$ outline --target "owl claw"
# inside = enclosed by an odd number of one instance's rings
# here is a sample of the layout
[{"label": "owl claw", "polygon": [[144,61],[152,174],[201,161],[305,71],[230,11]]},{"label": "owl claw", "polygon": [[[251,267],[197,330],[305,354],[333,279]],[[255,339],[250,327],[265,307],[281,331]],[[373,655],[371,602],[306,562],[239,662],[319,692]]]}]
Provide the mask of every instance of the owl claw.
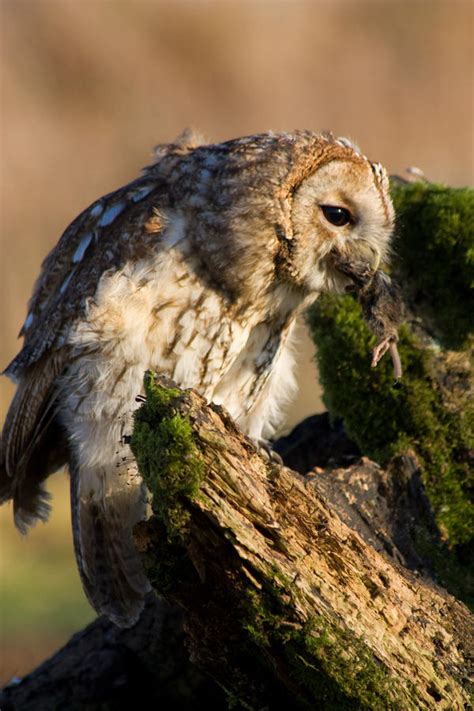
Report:
[{"label": "owl claw", "polygon": [[262,438],[251,439],[257,451],[263,458],[268,459],[269,462],[283,466],[284,463],[281,457],[276,451],[272,449],[271,443],[269,441]]}]

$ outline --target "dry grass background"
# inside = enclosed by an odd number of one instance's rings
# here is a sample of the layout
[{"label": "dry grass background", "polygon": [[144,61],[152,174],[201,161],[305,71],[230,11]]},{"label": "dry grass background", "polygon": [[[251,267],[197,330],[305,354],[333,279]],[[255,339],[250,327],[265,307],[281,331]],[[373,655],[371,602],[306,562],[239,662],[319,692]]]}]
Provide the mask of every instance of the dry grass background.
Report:
[{"label": "dry grass background", "polygon": [[[204,2],[162,2],[131,0],[0,0],[2,71],[1,98],[1,318],[0,361],[4,367],[17,351],[16,335],[26,313],[26,303],[43,257],[77,213],[94,199],[134,177],[149,160],[151,146],[174,137],[190,124],[217,141],[262,130],[296,128],[327,129],[356,139],[367,153],[397,172],[409,165],[421,166],[429,178],[457,185],[473,183],[473,2],[457,0],[368,0]],[[26,541],[13,532],[8,507],[0,511],[2,579],[0,593],[3,658],[0,679],[24,673],[92,616],[83,598],[72,558],[65,475],[52,479],[57,511],[51,524],[34,529]],[[301,395],[289,416],[289,423],[321,406],[308,342],[303,339],[300,356]],[[2,418],[12,393],[12,386],[3,381],[0,393]]]}]

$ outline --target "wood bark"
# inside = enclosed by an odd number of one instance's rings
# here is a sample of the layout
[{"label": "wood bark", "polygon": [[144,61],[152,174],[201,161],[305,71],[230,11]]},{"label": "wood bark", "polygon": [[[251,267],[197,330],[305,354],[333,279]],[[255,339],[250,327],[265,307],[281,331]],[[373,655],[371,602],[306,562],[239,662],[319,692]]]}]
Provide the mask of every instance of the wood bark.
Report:
[{"label": "wood bark", "polygon": [[[412,488],[417,464],[409,455],[394,462],[388,473],[367,459],[355,459],[353,465],[303,476],[268,459],[238,430],[223,409],[207,405],[199,395],[190,390],[171,400],[168,411],[190,423],[204,473],[197,495],[177,495],[177,503],[189,520],[180,537],[172,536],[164,516],[156,515],[139,527],[136,539],[156,590],[166,596],[167,603],[151,596],[142,619],[132,630],[119,630],[102,618],[74,637],[66,647],[22,681],[6,688],[0,698],[1,709],[126,709],[139,691],[159,707],[225,709],[229,698],[236,708],[267,709],[292,708],[469,709],[469,661],[474,651],[473,619],[465,606],[419,573],[428,573],[410,543],[409,520],[425,513],[426,504]],[[400,496],[409,511],[407,520],[398,522],[383,509],[397,506],[393,496]],[[416,574],[400,564],[419,569]],[[399,487],[388,491],[394,479]]]}]

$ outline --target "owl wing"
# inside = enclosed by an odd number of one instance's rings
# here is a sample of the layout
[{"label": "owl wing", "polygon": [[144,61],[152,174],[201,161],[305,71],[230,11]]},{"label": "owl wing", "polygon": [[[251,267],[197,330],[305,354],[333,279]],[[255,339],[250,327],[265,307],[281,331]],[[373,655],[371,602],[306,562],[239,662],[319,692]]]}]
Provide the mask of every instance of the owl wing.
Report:
[{"label": "owl wing", "polygon": [[137,260],[150,254],[150,250],[156,249],[156,224],[147,230],[146,222],[153,214],[153,208],[169,206],[170,201],[169,178],[178,164],[202,142],[201,137],[186,131],[175,142],[157,147],[153,164],[145,169],[143,176],[116,191],[102,197],[81,213],[64,232],[57,245],[45,259],[29,305],[29,312],[20,333],[24,338],[23,348],[4,372],[19,385],[4,425],[0,447],[0,502],[13,497],[17,524],[21,530],[37,517],[46,518],[48,511],[47,496],[40,486],[44,479],[68,460],[66,439],[57,418],[57,382],[74,355],[68,343],[68,336],[86,310],[88,301],[93,298],[102,275],[109,270],[117,270],[130,259]]},{"label": "owl wing", "polygon": [[48,496],[41,486],[43,480],[50,474],[65,464],[67,460],[67,442],[62,429],[55,417],[55,381],[62,369],[62,353],[56,353],[50,358],[44,358],[31,365],[19,382],[17,390],[9,409],[4,425],[0,453],[0,503],[12,497],[14,504],[15,520],[19,529],[25,534],[28,525],[32,524],[37,518],[45,521],[49,513]]},{"label": "owl wing", "polygon": [[45,352],[61,348],[66,342],[70,329],[83,313],[88,299],[93,296],[101,276],[108,268],[117,269],[130,255],[135,256],[139,250],[143,224],[149,216],[140,203],[146,199],[153,204],[153,193],[159,190],[159,184],[149,178],[141,178],[120,189],[101,198],[80,214],[65,231],[57,244],[45,259],[29,305],[29,312],[20,332],[24,339],[24,347],[4,372],[14,379],[33,363],[38,362]]},{"label": "owl wing", "polygon": [[101,198],[80,214],[65,231],[57,245],[46,258],[29,304],[29,313],[19,335],[25,336],[23,348],[4,372],[19,384],[4,425],[0,450],[0,502],[10,498],[14,500],[15,520],[21,531],[36,518],[46,519],[48,512],[47,496],[40,484],[50,473],[66,463],[68,455],[65,435],[57,419],[57,381],[74,355],[67,343],[68,335],[85,311],[88,299],[92,299],[102,274],[109,269],[117,269],[130,258],[139,258],[150,246],[146,240],[156,240],[156,234],[147,234],[144,224],[157,204],[162,204],[166,194],[162,182],[147,175]]}]

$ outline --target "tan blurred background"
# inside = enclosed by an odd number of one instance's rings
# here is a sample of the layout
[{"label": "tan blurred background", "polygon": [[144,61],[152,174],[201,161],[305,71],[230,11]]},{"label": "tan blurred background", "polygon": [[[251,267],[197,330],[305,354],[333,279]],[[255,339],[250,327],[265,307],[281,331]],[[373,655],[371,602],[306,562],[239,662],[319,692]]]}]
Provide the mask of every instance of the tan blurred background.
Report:
[{"label": "tan blurred background", "polygon": [[[157,2],[137,0],[0,0],[2,69],[1,98],[1,312],[0,365],[4,368],[20,346],[15,337],[26,314],[26,303],[43,257],[77,213],[99,196],[132,179],[149,160],[153,144],[174,138],[184,127],[192,125],[216,141],[269,129],[328,129],[355,139],[367,154],[397,172],[412,164],[422,167],[429,179],[460,185],[473,183],[473,3],[454,0],[329,0],[325,2]],[[0,681],[25,673],[94,616],[82,595],[72,556],[65,473],[51,479],[56,506],[51,524],[37,526],[24,541],[13,531],[9,506],[0,511],[1,542],[0,633],[1,660]],[[303,336],[300,354],[301,392],[287,424],[321,408],[310,346]],[[14,388],[4,381],[0,390],[2,420]]]}]

